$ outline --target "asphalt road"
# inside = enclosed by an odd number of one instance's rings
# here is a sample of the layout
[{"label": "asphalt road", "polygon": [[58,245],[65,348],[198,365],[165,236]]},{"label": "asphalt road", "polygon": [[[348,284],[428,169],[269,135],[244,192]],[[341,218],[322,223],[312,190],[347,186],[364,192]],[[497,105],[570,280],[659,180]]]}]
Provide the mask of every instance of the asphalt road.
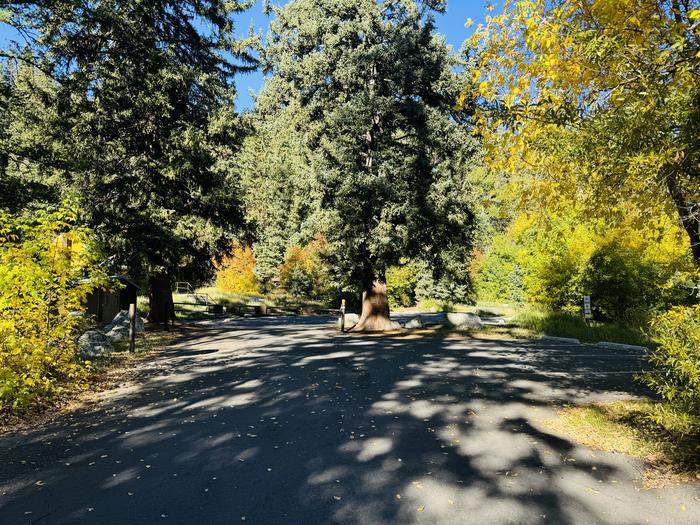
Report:
[{"label": "asphalt road", "polygon": [[182,339],[136,370],[137,380],[105,394],[96,408],[66,417],[41,430],[0,436],[0,525],[85,523],[94,524],[412,524],[697,524],[700,520],[700,490],[696,484],[661,490],[644,490],[641,485],[642,464],[625,456],[592,451],[542,429],[541,420],[551,416],[553,404],[608,399],[639,394],[630,376],[644,365],[637,353],[561,343],[456,339],[414,339],[340,335],[331,330],[326,318],[221,321]]}]

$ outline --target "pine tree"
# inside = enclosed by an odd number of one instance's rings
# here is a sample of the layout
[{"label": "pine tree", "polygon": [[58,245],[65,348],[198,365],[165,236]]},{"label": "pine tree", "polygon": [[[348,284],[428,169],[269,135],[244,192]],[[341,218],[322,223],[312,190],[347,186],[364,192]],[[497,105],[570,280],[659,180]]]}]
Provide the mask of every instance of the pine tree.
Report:
[{"label": "pine tree", "polygon": [[309,150],[314,152],[313,186],[321,193],[316,221],[330,243],[337,275],[347,283],[356,283],[363,294],[362,316],[357,330],[383,330],[391,327],[386,290],[386,270],[406,256],[426,261],[438,279],[448,276],[468,281],[466,263],[470,251],[473,216],[469,208],[469,189],[464,176],[478,152],[478,145],[468,132],[468,115],[453,112],[460,89],[460,75],[454,71],[460,65],[443,40],[436,36],[433,13],[444,10],[445,1],[386,0],[295,0],[277,11],[263,59],[272,76],[263,100],[281,110],[296,107],[304,122],[297,127]]},{"label": "pine tree", "polygon": [[171,279],[177,275],[194,280],[212,274],[212,259],[229,249],[231,231],[242,223],[236,187],[225,162],[241,139],[241,123],[233,111],[233,74],[252,66],[252,59],[232,37],[234,14],[248,7],[246,3],[224,0],[121,0],[12,2],[3,17],[27,34],[37,35],[28,50],[18,50],[11,60],[28,63],[54,80],[56,97],[48,97],[44,124],[53,132],[45,139],[61,144],[49,154],[35,147],[24,151],[25,158],[39,165],[62,170],[61,192],[78,195],[86,222],[98,234],[115,267],[149,279],[151,292],[151,321],[166,322],[172,314]]}]

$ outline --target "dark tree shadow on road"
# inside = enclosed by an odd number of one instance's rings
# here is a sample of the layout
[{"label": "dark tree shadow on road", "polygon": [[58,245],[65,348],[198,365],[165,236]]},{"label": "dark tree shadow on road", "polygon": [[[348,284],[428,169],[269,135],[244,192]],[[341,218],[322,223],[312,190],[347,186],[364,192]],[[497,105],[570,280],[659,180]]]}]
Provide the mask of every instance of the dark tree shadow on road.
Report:
[{"label": "dark tree shadow on road", "polygon": [[185,337],[138,370],[139,384],[86,414],[74,414],[42,430],[0,437],[0,522],[5,523],[252,523],[276,524],[465,523],[643,523],[639,509],[629,508],[626,515],[606,515],[611,508],[596,504],[596,494],[609,490],[618,499],[626,497],[616,480],[628,477],[634,466],[603,454],[596,454],[536,427],[530,416],[554,403],[576,402],[600,395],[640,393],[630,376],[642,366],[639,354],[616,354],[588,347],[515,341],[343,337],[322,326],[276,320],[214,328]]}]

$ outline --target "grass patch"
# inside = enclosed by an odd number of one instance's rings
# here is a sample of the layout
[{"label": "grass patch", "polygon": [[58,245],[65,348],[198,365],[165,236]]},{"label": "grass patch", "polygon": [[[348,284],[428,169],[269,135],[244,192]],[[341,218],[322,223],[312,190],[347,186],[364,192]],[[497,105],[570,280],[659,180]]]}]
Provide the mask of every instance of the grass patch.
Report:
[{"label": "grass patch", "polygon": [[246,295],[229,292],[224,291],[216,287],[205,287],[197,289],[197,294],[205,294],[209,296],[214,303],[225,305],[248,305],[252,306],[259,305],[264,305],[273,306],[272,302],[259,295]]},{"label": "grass patch", "polygon": [[574,338],[586,343],[608,342],[653,347],[652,343],[646,335],[642,327],[628,326],[612,323],[593,323],[589,326],[581,316],[557,312],[549,312],[519,305],[480,301],[475,305],[446,305],[436,301],[421,301],[416,308],[397,310],[402,312],[442,311],[475,313],[485,319],[496,317],[510,319],[505,326],[488,326],[476,332],[480,336],[502,338],[535,338],[543,335]]},{"label": "grass patch", "polygon": [[514,304],[506,304],[490,302],[485,302],[479,301],[476,305],[470,306],[458,306],[455,311],[474,313],[484,318],[495,317],[501,317],[512,318],[518,315],[522,310],[521,306]]},{"label": "grass patch", "polygon": [[117,362],[127,357],[131,357],[147,355],[161,349],[169,344],[178,334],[177,330],[168,331],[151,328],[145,332],[136,334],[135,348],[135,352],[132,354],[128,352],[129,343],[127,338],[112,342],[115,349],[114,353],[108,356],[93,358],[93,368],[96,368],[98,363],[109,365],[110,362]]},{"label": "grass patch", "polygon": [[398,312],[430,312],[434,313],[441,312],[464,312],[475,313],[483,317],[513,317],[523,310],[520,306],[513,304],[509,304],[479,301],[476,305],[458,304],[453,304],[431,299],[423,299],[414,307],[393,309]]},{"label": "grass patch", "polygon": [[595,323],[589,326],[582,318],[564,313],[543,312],[534,310],[520,312],[512,321],[512,325],[529,330],[535,333],[544,335],[576,338],[584,342],[594,343],[603,341],[643,346],[650,346],[651,344],[641,328],[623,326],[616,324],[607,324]]},{"label": "grass patch", "polygon": [[544,421],[543,425],[548,429],[568,437],[577,442],[595,449],[611,452],[621,453],[641,459],[648,463],[649,467],[645,473],[645,482],[648,487],[656,487],[700,479],[700,458],[698,454],[698,444],[700,440],[700,429],[689,433],[677,432],[678,424],[668,416],[663,420],[659,421],[660,406],[648,401],[623,401],[585,406],[570,406],[559,409],[557,419]]}]

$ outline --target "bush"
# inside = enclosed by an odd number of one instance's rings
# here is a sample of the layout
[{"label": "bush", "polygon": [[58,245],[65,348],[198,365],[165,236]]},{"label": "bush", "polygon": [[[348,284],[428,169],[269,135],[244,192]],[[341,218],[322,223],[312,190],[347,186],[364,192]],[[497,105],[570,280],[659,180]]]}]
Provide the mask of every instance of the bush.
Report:
[{"label": "bush", "polygon": [[[655,318],[651,324],[651,335],[657,347],[649,359],[655,367],[654,371],[642,375],[641,379],[667,403],[659,406],[659,420],[677,420],[678,430],[688,433],[700,432],[700,304],[692,307],[675,307]],[[696,451],[700,454],[700,443]]]},{"label": "bush", "polygon": [[418,277],[416,265],[410,262],[407,262],[400,266],[391,267],[387,270],[386,275],[389,303],[391,308],[409,307],[414,305],[416,301],[416,286],[418,282]]},{"label": "bush", "polygon": [[646,326],[649,316],[657,309],[683,304],[693,304],[697,278],[684,234],[671,219],[650,224],[637,220],[632,212],[625,214],[628,219],[611,223],[605,220],[581,216],[579,211],[563,209],[558,212],[535,218],[522,213],[507,231],[495,237],[491,246],[474,266],[474,278],[481,298],[487,300],[516,300],[521,282],[523,298],[529,303],[542,306],[549,310],[560,311],[582,316],[583,296],[591,295],[596,319],[630,324],[634,326]]},{"label": "bush", "polygon": [[568,306],[581,306],[584,293],[581,281],[588,260],[595,249],[595,242],[588,227],[578,223],[573,217],[552,217],[546,225],[534,224],[519,238],[522,248],[518,253],[518,262],[523,271],[523,280],[525,295],[528,302],[545,306],[552,309],[562,309]]},{"label": "bush", "polygon": [[644,310],[655,304],[660,295],[660,290],[664,280],[659,267],[654,264],[641,258],[640,253],[625,246],[615,239],[598,248],[590,259],[581,279],[583,290],[592,297],[594,313],[598,319],[632,322],[636,324],[643,324]]},{"label": "bush", "polygon": [[[35,212],[30,220],[0,212],[0,412],[11,409],[24,410],[38,403],[54,399],[70,388],[81,384],[86,378],[90,362],[78,360],[77,336],[85,318],[75,314],[83,311],[86,297],[96,286],[105,285],[106,277],[94,267],[94,251],[90,246],[87,231],[75,226],[75,214],[69,211]],[[91,279],[82,279],[87,274]]]},{"label": "bush", "polygon": [[222,262],[217,266],[216,281],[217,288],[223,291],[233,293],[244,295],[259,295],[261,292],[261,287],[254,273],[256,260],[252,248],[248,246],[244,246],[234,241],[231,254],[224,258]]},{"label": "bush", "polygon": [[301,299],[305,298],[309,299],[314,297],[314,285],[312,272],[308,271],[300,264],[293,264],[284,273],[284,278],[281,280],[284,291],[291,297]]},{"label": "bush", "polygon": [[325,300],[331,291],[329,272],[325,260],[328,249],[326,238],[318,236],[304,246],[294,246],[290,247],[283,263],[279,268],[280,287],[284,293],[295,299]]},{"label": "bush", "polygon": [[648,340],[640,329],[631,328],[614,324],[604,324],[588,325],[580,315],[563,312],[552,312],[533,310],[528,310],[517,315],[511,322],[515,325],[545,335],[576,338],[584,342],[599,342],[603,341],[644,346],[648,344]]},{"label": "bush", "polygon": [[475,262],[473,269],[476,292],[480,300],[491,302],[521,302],[523,297],[522,269],[517,261],[517,245],[504,236],[499,236],[494,241],[489,250]]},{"label": "bush", "polygon": [[476,302],[468,264],[454,261],[441,271],[441,276],[436,276],[429,266],[424,263],[417,263],[417,270],[418,280],[415,290],[416,297],[421,303],[427,300],[433,300],[445,306],[461,304],[472,304]]}]

